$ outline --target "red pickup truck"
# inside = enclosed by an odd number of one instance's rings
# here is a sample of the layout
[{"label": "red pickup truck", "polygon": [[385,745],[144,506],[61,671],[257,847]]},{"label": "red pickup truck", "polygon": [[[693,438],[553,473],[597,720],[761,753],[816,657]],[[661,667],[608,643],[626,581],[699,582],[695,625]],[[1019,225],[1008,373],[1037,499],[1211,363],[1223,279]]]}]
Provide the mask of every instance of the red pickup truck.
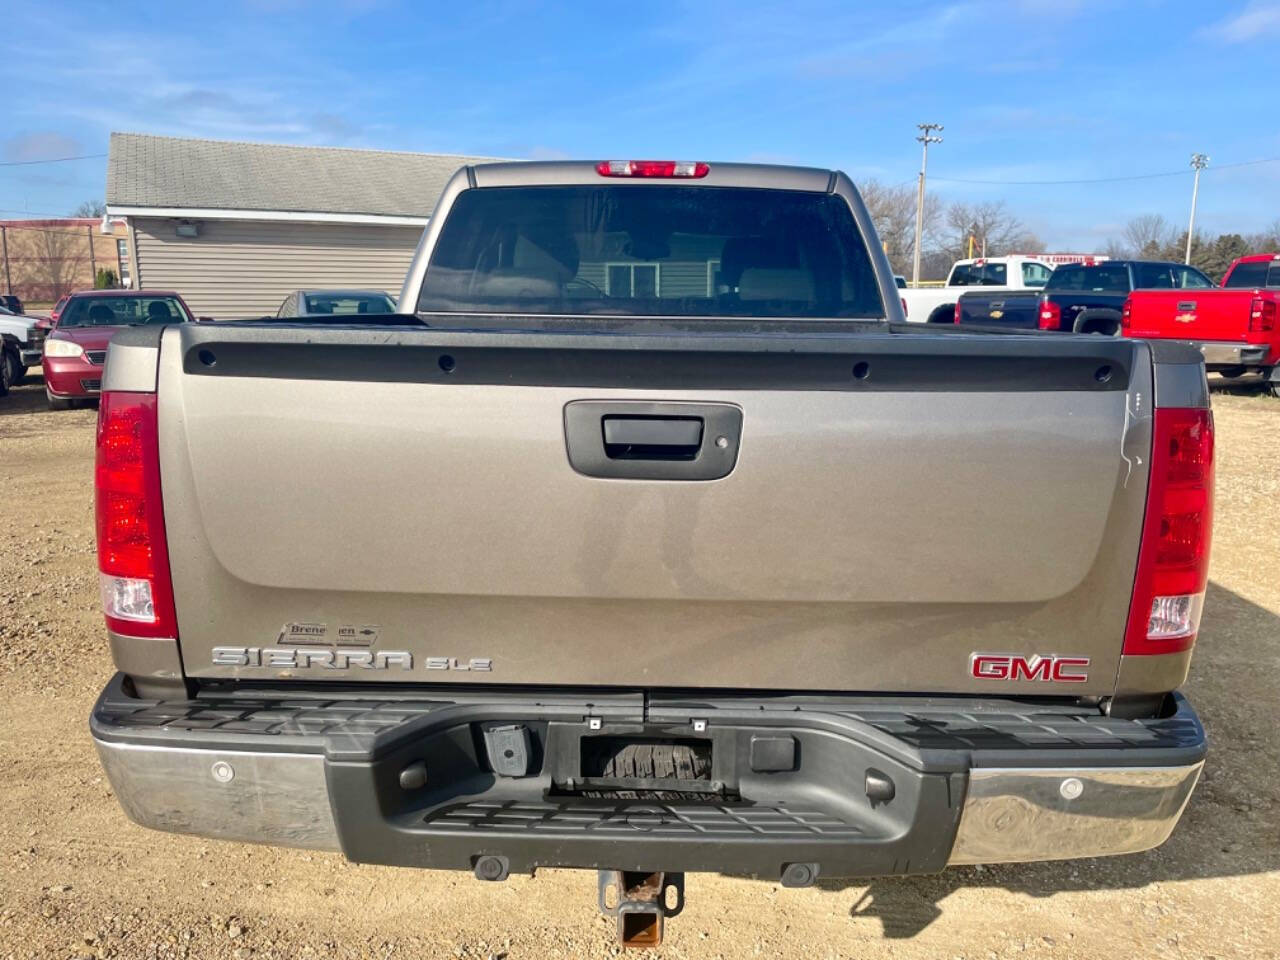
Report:
[{"label": "red pickup truck", "polygon": [[1134,290],[1125,302],[1122,313],[1122,333],[1127,336],[1149,339],[1169,339],[1189,342],[1201,350],[1208,370],[1232,377],[1259,373],[1271,394],[1280,398],[1280,254],[1263,254],[1240,258],[1231,265],[1219,290],[1167,289]]}]

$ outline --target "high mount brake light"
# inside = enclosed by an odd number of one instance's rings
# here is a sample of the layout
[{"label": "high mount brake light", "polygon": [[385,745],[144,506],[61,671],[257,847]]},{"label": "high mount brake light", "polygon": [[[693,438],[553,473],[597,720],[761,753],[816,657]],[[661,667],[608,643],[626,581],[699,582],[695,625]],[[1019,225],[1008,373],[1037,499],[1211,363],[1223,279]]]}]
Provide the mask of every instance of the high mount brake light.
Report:
[{"label": "high mount brake light", "polygon": [[600,161],[595,167],[600,176],[610,177],[653,178],[704,178],[709,172],[709,165],[703,162],[683,161],[626,161]]},{"label": "high mount brake light", "polygon": [[1212,524],[1214,438],[1212,414],[1208,409],[1158,408],[1154,411],[1153,433],[1147,507],[1123,651],[1127,656],[1171,653],[1190,649],[1195,643],[1206,589]]},{"label": "high mount brake light", "polygon": [[101,596],[108,629],[131,636],[176,638],[177,632],[172,583],[167,552],[159,469],[156,394],[108,391],[101,395],[97,431],[95,478],[96,524]]},{"label": "high mount brake light", "polygon": [[1041,301],[1038,312],[1038,328],[1042,330],[1059,330],[1061,322],[1061,308],[1059,304],[1046,299]]}]

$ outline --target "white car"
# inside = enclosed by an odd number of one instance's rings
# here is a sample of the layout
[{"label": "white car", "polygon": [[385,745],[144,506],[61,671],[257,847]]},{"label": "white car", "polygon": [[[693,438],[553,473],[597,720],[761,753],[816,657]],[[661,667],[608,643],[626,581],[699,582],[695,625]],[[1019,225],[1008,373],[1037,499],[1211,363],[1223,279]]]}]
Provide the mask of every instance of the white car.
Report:
[{"label": "white car", "polygon": [[957,260],[953,266],[944,286],[908,288],[901,291],[909,322],[948,323],[953,321],[955,304],[962,292],[977,287],[992,290],[1020,290],[1041,288],[1046,284],[1053,269],[1053,265],[1039,258],[1017,255]]}]

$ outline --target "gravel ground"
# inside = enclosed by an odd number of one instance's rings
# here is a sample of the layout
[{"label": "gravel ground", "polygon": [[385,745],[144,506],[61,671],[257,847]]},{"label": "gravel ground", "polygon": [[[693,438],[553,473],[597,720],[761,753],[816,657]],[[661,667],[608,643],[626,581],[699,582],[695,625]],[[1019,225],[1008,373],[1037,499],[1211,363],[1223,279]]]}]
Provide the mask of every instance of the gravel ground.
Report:
[{"label": "gravel ground", "polygon": [[[97,609],[91,487],[94,410],[49,413],[38,376],[0,402],[0,468],[4,506],[0,537],[0,886],[0,957],[510,957],[616,956],[610,925],[595,911],[592,873],[552,870],[487,886],[465,875],[352,865],[335,855],[276,850],[148,832],[125,821],[102,775],[85,729],[91,703],[112,670]],[[679,958],[764,956],[945,958],[1153,956],[1280,957],[1280,743],[1274,723],[1280,692],[1280,402],[1241,391],[1215,393],[1219,456],[1216,531],[1210,592],[1188,691],[1209,729],[1212,747],[1204,778],[1170,843],[1147,854],[1102,860],[950,870],[938,876],[786,890],[771,882],[705,875],[689,877],[687,910],[670,924],[661,956]]]}]

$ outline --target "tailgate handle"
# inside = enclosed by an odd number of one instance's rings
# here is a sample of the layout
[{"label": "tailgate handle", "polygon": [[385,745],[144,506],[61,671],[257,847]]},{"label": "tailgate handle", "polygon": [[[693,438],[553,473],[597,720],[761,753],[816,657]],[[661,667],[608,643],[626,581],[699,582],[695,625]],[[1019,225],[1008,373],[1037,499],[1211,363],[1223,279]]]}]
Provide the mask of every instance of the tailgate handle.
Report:
[{"label": "tailgate handle", "polygon": [[570,466],[581,475],[598,478],[661,481],[702,481],[722,479],[735,469],[743,426],[743,411],[737,404],[718,402],[617,400],[575,400],[564,406],[565,445]]},{"label": "tailgate handle", "polygon": [[692,460],[697,457],[702,441],[704,426],[704,418],[691,416],[653,417],[621,415],[602,417],[603,444],[606,456],[615,460]]}]

